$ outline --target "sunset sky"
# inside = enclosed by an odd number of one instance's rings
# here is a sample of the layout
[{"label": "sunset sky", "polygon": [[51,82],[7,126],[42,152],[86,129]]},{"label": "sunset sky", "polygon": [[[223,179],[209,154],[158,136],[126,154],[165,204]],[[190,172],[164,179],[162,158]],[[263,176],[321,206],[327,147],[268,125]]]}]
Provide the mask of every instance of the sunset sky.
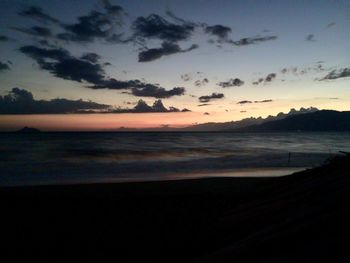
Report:
[{"label": "sunset sky", "polygon": [[[295,108],[314,106],[320,109],[350,110],[350,1],[258,1],[160,0],[144,1],[90,0],[84,1],[2,0],[0,4],[0,130],[6,131],[28,126],[36,127],[44,130],[107,130],[122,127],[154,127],[164,125],[179,127],[197,123],[230,121],[250,117],[273,115]],[[155,101],[160,99],[165,107],[158,103],[153,109],[142,103],[136,104],[141,99],[151,107]]]}]

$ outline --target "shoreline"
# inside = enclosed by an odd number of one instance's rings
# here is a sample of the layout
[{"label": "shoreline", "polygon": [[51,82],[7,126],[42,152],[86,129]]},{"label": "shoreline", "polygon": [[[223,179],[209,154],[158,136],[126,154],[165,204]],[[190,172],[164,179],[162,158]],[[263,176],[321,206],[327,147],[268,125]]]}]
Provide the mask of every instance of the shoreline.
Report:
[{"label": "shoreline", "polygon": [[64,261],[70,259],[93,259],[97,261],[112,259],[121,262],[150,261],[175,262],[303,262],[331,262],[345,262],[350,260],[348,249],[350,210],[350,156],[335,158],[327,164],[287,176],[267,178],[209,178],[153,182],[48,186],[12,187],[0,188],[0,204],[2,208],[2,225],[6,226],[0,238],[4,245],[4,255],[19,256],[24,255],[26,259],[43,256],[43,252],[51,259]]}]

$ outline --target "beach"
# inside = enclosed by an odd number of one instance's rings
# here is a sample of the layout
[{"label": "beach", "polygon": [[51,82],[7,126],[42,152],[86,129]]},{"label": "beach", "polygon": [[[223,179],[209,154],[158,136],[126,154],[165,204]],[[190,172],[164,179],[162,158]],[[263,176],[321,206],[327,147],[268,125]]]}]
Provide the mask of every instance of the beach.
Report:
[{"label": "beach", "polygon": [[349,156],[336,158],[324,166],[282,177],[262,178],[210,178],[164,181],[99,184],[88,184],[16,187],[1,187],[0,194],[2,213],[1,219],[4,230],[1,236],[4,245],[2,256],[25,258],[65,260],[72,259],[80,260],[87,259],[98,261],[138,262],[143,261],[184,262],[347,262],[350,257],[346,250],[350,235],[350,229],[348,225],[350,214],[348,203],[350,199],[350,172]]}]

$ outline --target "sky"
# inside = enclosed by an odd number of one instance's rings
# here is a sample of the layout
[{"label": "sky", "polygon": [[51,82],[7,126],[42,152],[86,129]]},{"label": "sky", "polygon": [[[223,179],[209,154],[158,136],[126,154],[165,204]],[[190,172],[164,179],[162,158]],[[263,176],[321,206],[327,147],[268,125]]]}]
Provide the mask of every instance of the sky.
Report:
[{"label": "sky", "polygon": [[7,131],[26,126],[32,126],[45,130],[108,130],[123,127],[145,128],[166,125],[181,127],[197,123],[234,121],[242,118],[275,115],[280,112],[288,112],[291,108],[316,107],[320,109],[350,110],[350,81],[350,1],[212,1],[206,0],[178,1],[162,0],[142,1],[92,0],[82,1],[2,0],[0,4],[0,130]]}]

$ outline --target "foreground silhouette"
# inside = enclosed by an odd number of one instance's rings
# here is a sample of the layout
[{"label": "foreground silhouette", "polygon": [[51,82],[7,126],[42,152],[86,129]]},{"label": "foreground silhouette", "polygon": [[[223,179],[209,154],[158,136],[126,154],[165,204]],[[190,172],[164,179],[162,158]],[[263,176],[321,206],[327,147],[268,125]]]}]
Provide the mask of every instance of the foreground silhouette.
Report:
[{"label": "foreground silhouette", "polygon": [[349,262],[350,256],[347,250],[350,239],[350,155],[334,158],[324,166],[280,178],[213,178],[193,180],[135,183],[23,187],[1,188],[0,193],[2,235],[2,257],[11,259],[22,258],[48,261],[73,259],[80,260],[88,259],[103,262],[111,258],[115,262],[153,261],[174,262]]}]

